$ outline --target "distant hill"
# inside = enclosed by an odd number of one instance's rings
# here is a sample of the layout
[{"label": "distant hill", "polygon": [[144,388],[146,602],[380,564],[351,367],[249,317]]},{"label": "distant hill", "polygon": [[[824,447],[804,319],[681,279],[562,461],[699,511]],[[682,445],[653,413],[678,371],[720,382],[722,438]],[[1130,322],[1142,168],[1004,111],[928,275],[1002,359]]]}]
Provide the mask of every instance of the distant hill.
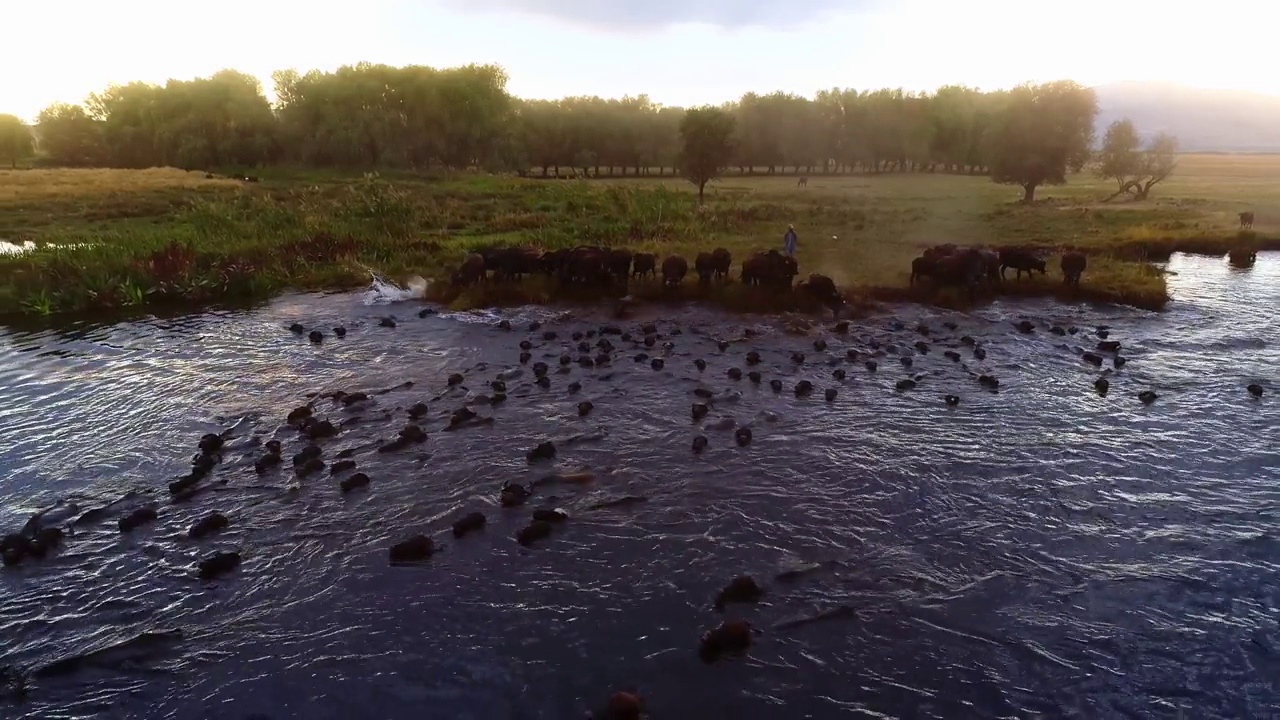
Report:
[{"label": "distant hill", "polygon": [[1122,82],[1095,87],[1099,102],[1098,139],[1112,121],[1128,117],[1144,137],[1163,131],[1177,136],[1184,152],[1280,152],[1280,96],[1238,91],[1202,89],[1167,83],[1141,82]]}]

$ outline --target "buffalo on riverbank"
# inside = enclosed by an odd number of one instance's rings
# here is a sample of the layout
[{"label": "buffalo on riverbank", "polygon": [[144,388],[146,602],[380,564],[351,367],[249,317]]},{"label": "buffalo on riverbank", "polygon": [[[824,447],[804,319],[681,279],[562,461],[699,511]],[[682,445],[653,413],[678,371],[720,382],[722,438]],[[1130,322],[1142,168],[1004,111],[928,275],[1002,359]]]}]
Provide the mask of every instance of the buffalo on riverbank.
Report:
[{"label": "buffalo on riverbank", "polygon": [[1067,252],[1061,259],[1060,264],[1065,284],[1078,287],[1080,283],[1080,279],[1087,266],[1087,261],[1086,257],[1083,253],[1075,252]]},{"label": "buffalo on riverbank", "polygon": [[679,285],[683,280],[688,270],[688,262],[682,257],[677,255],[673,255],[666,258],[662,264],[662,278],[664,286],[670,288]]},{"label": "buffalo on riverbank", "polygon": [[486,270],[484,257],[477,253],[472,253],[466,257],[460,266],[453,274],[451,280],[454,285],[464,287],[468,286],[485,279]]},{"label": "buffalo on riverbank", "polygon": [[1015,269],[1016,273],[1015,279],[1020,280],[1024,271],[1028,278],[1032,277],[1032,272],[1037,271],[1042,275],[1046,274],[1047,263],[1033,252],[1023,248],[1007,247],[999,249],[1000,275],[1003,280],[1006,269],[1011,268]]},{"label": "buffalo on riverbank", "polygon": [[[634,297],[653,297],[659,287],[665,299],[687,298],[688,294],[679,290],[693,269],[701,298],[710,293],[713,281],[717,283],[714,294],[756,310],[795,309],[812,312],[824,307],[839,315],[847,303],[831,278],[814,272],[808,281],[794,284],[800,270],[796,260],[776,250],[758,251],[741,262],[741,286],[731,282],[733,255],[726,247],[698,253],[692,258],[675,253],[659,259],[650,253],[634,253],[627,249],[584,245],[538,252],[528,247],[487,247],[468,255],[452,273],[450,283],[437,285],[432,300],[450,302],[481,281],[491,280],[477,296],[499,305],[523,302],[543,302],[561,292],[580,300],[616,297],[626,304]],[[632,281],[651,278],[662,281],[633,288]],[[538,277],[519,287],[512,281],[525,280],[532,276]]]},{"label": "buffalo on riverbank", "polygon": [[757,286],[788,289],[792,286],[793,279],[799,272],[797,263],[794,258],[786,256],[775,250],[771,250],[766,252],[756,253],[742,263],[742,280],[744,284]]}]

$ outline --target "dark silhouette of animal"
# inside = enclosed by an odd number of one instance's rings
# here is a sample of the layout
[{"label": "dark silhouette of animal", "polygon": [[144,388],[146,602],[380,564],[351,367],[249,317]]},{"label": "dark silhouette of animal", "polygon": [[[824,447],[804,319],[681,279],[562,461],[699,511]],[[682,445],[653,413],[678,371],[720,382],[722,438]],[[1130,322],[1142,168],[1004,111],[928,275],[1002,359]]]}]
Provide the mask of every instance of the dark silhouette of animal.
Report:
[{"label": "dark silhouette of animal", "polygon": [[922,254],[922,256],[931,260],[935,260],[947,256],[954,254],[958,251],[958,247],[954,244],[949,243],[932,247],[925,250]]},{"label": "dark silhouette of animal", "polygon": [[1254,221],[1254,212],[1250,211],[1245,211],[1238,214],[1239,221],[1241,229],[1252,228]]},{"label": "dark silhouette of animal", "polygon": [[1001,282],[1000,268],[1001,264],[999,253],[995,251],[987,249],[980,249],[978,252],[983,264],[986,280],[990,285],[995,286]]},{"label": "dark silhouette of animal", "polygon": [[625,285],[630,276],[634,256],[631,251],[620,248],[616,248],[609,251],[607,257],[607,263],[608,271],[617,282]]},{"label": "dark silhouette of animal", "polygon": [[662,273],[664,286],[669,287],[673,287],[679,285],[683,280],[688,270],[688,262],[682,257],[677,255],[673,255],[666,258],[662,264]]},{"label": "dark silhouette of animal", "polygon": [[568,249],[556,249],[558,250],[544,252],[541,256],[538,265],[538,270],[543,274],[550,277],[555,277],[560,275],[569,253]]},{"label": "dark silhouette of animal", "polygon": [[801,284],[813,297],[836,313],[844,306],[845,302],[834,282],[830,277],[819,274],[811,274],[806,282]]},{"label": "dark silhouette of animal", "polygon": [[744,284],[783,289],[791,287],[794,278],[798,273],[798,266],[794,258],[788,257],[774,249],[769,251],[755,254],[745,260],[742,266],[742,279]]},{"label": "dark silhouette of animal", "polygon": [[732,262],[732,257],[730,252],[724,248],[717,248],[711,252],[712,266],[715,276],[722,281],[727,280]]},{"label": "dark silhouette of animal", "polygon": [[492,270],[494,281],[519,280],[523,275],[535,273],[540,267],[542,256],[536,249],[524,247],[504,247],[500,248],[486,248],[477,252],[484,260],[486,270]]},{"label": "dark silhouette of animal", "polygon": [[636,253],[633,257],[633,276],[642,278],[646,275],[656,276],[656,258],[654,254],[650,253]]},{"label": "dark silhouette of animal", "polygon": [[800,187],[807,187],[808,181],[808,176],[803,176],[798,179],[797,186]]},{"label": "dark silhouette of animal", "polygon": [[[707,252],[699,252],[695,259],[695,270],[699,279],[699,284],[704,285],[710,284],[714,271],[712,254]],[[665,263],[664,265],[664,276],[665,274]]]},{"label": "dark silhouette of animal", "polygon": [[1228,253],[1229,262],[1234,266],[1241,267],[1248,267],[1253,265],[1256,261],[1256,250],[1249,248],[1233,248]]},{"label": "dark silhouette of animal", "polygon": [[912,260],[911,272],[909,280],[909,284],[914,285],[918,278],[932,277],[936,261],[936,257],[931,257],[927,255],[931,250],[925,250],[926,254]]},{"label": "dark silhouette of animal", "polygon": [[1020,280],[1024,271],[1030,278],[1033,271],[1039,271],[1042,275],[1046,273],[1046,263],[1032,252],[1018,248],[1004,248],[999,251],[1000,269],[1000,275],[1003,280],[1006,268],[1014,268],[1016,272],[1016,279]]},{"label": "dark silhouette of animal", "polygon": [[608,254],[601,248],[594,246],[580,246],[570,251],[560,274],[561,282],[567,284],[576,284],[586,286],[596,286],[607,285],[610,279],[608,268]]},{"label": "dark silhouette of animal", "polygon": [[1086,268],[1087,264],[1086,256],[1082,253],[1078,252],[1069,252],[1064,254],[1060,262],[1065,284],[1070,285],[1079,286],[1081,276]]},{"label": "dark silhouette of animal", "polygon": [[463,287],[471,285],[485,278],[485,264],[484,259],[480,254],[472,253],[466,257],[460,266],[453,274],[451,279],[454,285]]},{"label": "dark silhouette of animal", "polygon": [[977,286],[985,275],[985,266],[981,254],[975,250],[966,250],[942,257],[933,262],[932,277],[936,287],[954,286],[965,289],[971,300],[976,293]]}]

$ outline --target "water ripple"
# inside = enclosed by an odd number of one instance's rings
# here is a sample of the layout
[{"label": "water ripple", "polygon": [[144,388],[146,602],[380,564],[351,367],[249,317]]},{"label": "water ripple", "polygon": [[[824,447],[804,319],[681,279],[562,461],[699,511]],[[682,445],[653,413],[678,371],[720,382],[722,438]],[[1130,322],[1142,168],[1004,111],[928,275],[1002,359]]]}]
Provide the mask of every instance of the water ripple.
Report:
[{"label": "water ripple", "polygon": [[[1280,444],[1277,439],[1280,259],[1266,253],[1250,272],[1231,271],[1219,260],[1174,256],[1173,308],[1162,314],[1103,307],[1001,303],[969,315],[913,307],[852,325],[849,333],[788,334],[785,320],[728,318],[694,309],[658,318],[662,340],[651,349],[620,340],[611,366],[556,372],[572,332],[601,326],[591,313],[541,308],[417,317],[412,293],[296,295],[255,310],[1,335],[0,523],[15,530],[41,509],[71,532],[60,552],[0,572],[0,662],[29,672],[28,699],[5,707],[25,718],[344,717],[575,718],[614,688],[639,687],[654,717],[1214,717],[1263,717],[1280,710],[1280,637],[1275,614],[1280,602]],[[373,480],[369,489],[342,495],[327,470],[309,479],[251,469],[268,438],[300,446],[282,418],[308,398],[345,429],[326,444],[326,460],[347,449]],[[710,602],[727,579],[751,573],[769,587],[759,607],[733,608],[763,631],[749,658],[707,668],[692,653],[699,633],[719,621]],[[548,541],[525,549],[512,539],[529,510],[499,508],[498,486],[586,470],[594,474],[542,485],[529,507],[563,507],[572,519]],[[185,471],[197,436],[234,426],[223,466],[195,499],[171,504],[164,484]],[[417,531],[432,534],[443,547],[428,564],[388,566],[387,545]],[[371,452],[425,400],[427,442],[396,455]],[[1100,370],[1080,360],[1102,325],[1121,343],[1124,368]],[[240,551],[242,567],[221,580],[198,580],[193,565],[215,549]],[[549,390],[537,386],[514,345],[526,336],[551,369]],[[126,536],[115,530],[120,515],[147,502],[159,502],[159,520]],[[185,530],[214,509],[232,518],[229,529],[199,542]],[[478,508],[490,518],[484,533],[453,541],[449,523]],[[443,432],[451,412],[467,403],[494,424]],[[753,348],[761,353],[761,385],[725,376]],[[368,406],[343,409],[316,394],[341,389],[374,392]],[[530,465],[524,451],[548,438],[561,450],[554,462]],[[711,390],[711,414],[697,422],[689,416],[695,389]],[[286,331],[294,320],[327,332],[320,345]],[[492,379],[507,381],[506,403],[487,404]],[[915,350],[918,322],[931,326],[928,353]],[[813,395],[797,399],[791,388],[802,379],[814,383]],[[633,358],[640,352],[667,360],[661,371]],[[967,334],[988,352],[981,361],[959,339]],[[751,428],[751,446],[737,447],[733,429]],[[1012,329],[1024,317],[1040,326],[1031,336]],[[981,373],[1001,379],[995,393],[976,382]],[[710,446],[695,456],[689,442],[702,432]],[[1250,381],[1268,388],[1261,400],[1243,392]],[[535,319],[560,336],[523,331]],[[1047,332],[1053,324],[1081,329],[1062,338]],[[904,377],[920,377],[916,390],[894,390]],[[1101,374],[1112,384],[1104,397],[1092,385]],[[1148,406],[1135,397],[1149,388],[1160,396]],[[467,378],[452,389],[443,380],[456,371]]]}]

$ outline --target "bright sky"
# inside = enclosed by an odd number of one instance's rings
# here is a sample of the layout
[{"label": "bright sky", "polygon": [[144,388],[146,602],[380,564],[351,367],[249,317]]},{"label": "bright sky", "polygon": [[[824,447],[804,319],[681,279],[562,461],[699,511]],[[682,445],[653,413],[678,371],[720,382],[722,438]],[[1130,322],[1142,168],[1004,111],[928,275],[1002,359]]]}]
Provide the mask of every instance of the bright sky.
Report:
[{"label": "bright sky", "polygon": [[270,94],[270,72],[279,68],[328,69],[361,61],[442,66],[491,61],[506,67],[512,93],[526,97],[647,94],[657,102],[682,105],[731,100],[746,91],[786,90],[807,95],[829,87],[933,89],[952,82],[991,89],[1024,82],[1067,78],[1091,85],[1123,80],[1162,80],[1198,86],[1280,94],[1280,74],[1265,30],[1280,25],[1280,3],[1245,0],[1190,2],[1091,0],[1051,3],[1026,0],[459,0],[225,0],[215,3],[152,0],[6,0],[0,52],[0,111],[31,119],[52,101],[76,102],[113,82],[189,79],[230,67],[259,76]]}]

